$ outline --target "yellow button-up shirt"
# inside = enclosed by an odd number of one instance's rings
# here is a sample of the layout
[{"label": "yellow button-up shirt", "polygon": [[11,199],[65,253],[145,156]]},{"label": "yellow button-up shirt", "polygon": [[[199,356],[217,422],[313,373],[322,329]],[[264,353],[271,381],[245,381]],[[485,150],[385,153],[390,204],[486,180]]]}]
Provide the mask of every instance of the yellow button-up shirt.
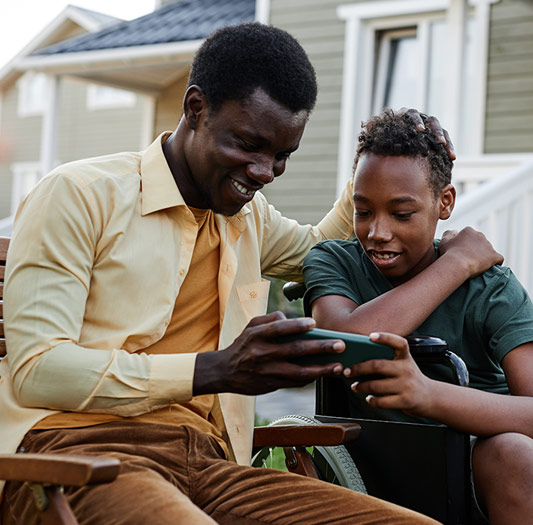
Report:
[{"label": "yellow button-up shirt", "polygon": [[[7,261],[4,310],[7,356],[0,364],[0,453],[13,452],[29,429],[41,419],[57,411],[93,412],[130,416],[191,399],[196,354],[194,348],[183,348],[177,354],[145,355],[141,350],[161,339],[169,323],[175,300],[188,270],[196,237],[197,225],[177,188],[162,151],[163,133],[145,152],[117,154],[65,164],[46,176],[23,202],[17,214]],[[233,217],[215,216],[220,234],[220,264],[218,281],[220,326],[219,349],[229,346],[252,317],[266,312],[269,283],[262,274],[290,279],[299,276],[303,259],[313,244],[325,238],[346,238],[352,234],[351,184],[330,212],[316,227],[299,225],[296,221],[285,218],[259,193]],[[220,402],[233,453],[238,463],[249,463],[253,427],[254,397],[223,393]]]}]

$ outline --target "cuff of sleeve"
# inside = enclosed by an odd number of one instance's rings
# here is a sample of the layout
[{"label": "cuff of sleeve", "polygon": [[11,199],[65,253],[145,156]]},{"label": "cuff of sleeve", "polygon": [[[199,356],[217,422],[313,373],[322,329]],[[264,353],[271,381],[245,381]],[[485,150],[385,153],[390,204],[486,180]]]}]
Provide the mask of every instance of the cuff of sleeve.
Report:
[{"label": "cuff of sleeve", "polygon": [[193,353],[189,354],[160,354],[152,355],[149,382],[149,396],[154,408],[167,405],[176,402],[180,403],[189,401],[192,397],[193,383],[195,364],[197,354]]}]

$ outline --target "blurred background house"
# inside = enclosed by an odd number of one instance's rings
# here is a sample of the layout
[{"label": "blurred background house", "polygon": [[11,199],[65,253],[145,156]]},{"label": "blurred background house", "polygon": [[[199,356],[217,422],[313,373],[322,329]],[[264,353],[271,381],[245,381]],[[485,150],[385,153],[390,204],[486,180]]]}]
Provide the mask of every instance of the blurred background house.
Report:
[{"label": "blurred background house", "polygon": [[193,55],[203,39],[219,26],[256,19],[286,29],[298,38],[309,54],[318,75],[319,97],[298,152],[291,159],[285,176],[264,191],[270,202],[287,215],[303,222],[317,222],[328,210],[350,175],[359,123],[385,107],[413,107],[438,116],[451,135],[459,155],[453,177],[461,194],[453,218],[442,225],[445,229],[471,224],[486,233],[533,296],[533,272],[529,267],[533,252],[533,2],[526,0],[194,0],[158,1],[155,12],[128,22],[69,5],[0,71],[0,234],[10,234],[13,213],[28,190],[54,166],[71,160],[125,150],[142,150],[163,130],[174,129],[180,117],[182,100]]}]

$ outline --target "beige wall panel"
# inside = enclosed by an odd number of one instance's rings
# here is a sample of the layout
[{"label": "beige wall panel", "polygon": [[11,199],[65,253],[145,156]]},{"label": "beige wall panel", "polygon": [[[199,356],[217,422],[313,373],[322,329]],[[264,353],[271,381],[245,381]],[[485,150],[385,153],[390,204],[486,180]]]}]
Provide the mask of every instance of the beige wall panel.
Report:
[{"label": "beige wall panel", "polygon": [[174,130],[178,123],[182,113],[182,101],[186,90],[188,78],[188,74],[180,78],[165,90],[158,98],[156,102],[156,109],[154,129],[155,136],[166,130]]},{"label": "beige wall panel", "polygon": [[308,54],[316,70],[319,89],[317,104],[312,114],[301,142],[300,149],[289,162],[286,174],[263,191],[268,199],[286,215],[306,223],[319,221],[329,210],[335,198],[338,142],[343,66],[345,23],[337,18],[336,7],[346,2],[334,0],[271,0],[271,23],[288,31],[298,39]]},{"label": "beige wall panel", "polygon": [[83,158],[114,153],[121,151],[136,151],[140,149],[143,119],[144,101],[143,97],[137,97],[136,105],[132,107],[121,107],[90,110],[87,106],[87,89],[89,84],[81,81],[63,79],[61,87],[58,153],[58,160],[62,163]]},{"label": "beige wall panel", "polygon": [[4,143],[4,154],[0,160],[0,219],[9,216],[11,212],[12,174],[12,164],[20,162],[37,162],[40,156],[40,139],[42,118],[38,116],[31,116],[22,118],[18,116],[18,88],[15,81],[2,92],[2,107],[0,128],[1,132],[1,138]]},{"label": "beige wall panel", "polygon": [[487,89],[487,103],[485,133],[485,152],[492,153],[533,152],[533,146],[533,77],[533,2],[521,0],[504,0],[492,6]]}]

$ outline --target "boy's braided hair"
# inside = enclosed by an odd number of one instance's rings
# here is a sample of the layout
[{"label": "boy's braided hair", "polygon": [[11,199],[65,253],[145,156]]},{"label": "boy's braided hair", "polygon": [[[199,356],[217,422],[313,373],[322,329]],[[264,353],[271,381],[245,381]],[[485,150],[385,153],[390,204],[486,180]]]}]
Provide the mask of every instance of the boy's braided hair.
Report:
[{"label": "boy's braided hair", "polygon": [[371,117],[368,121],[362,124],[362,129],[358,138],[358,145],[353,168],[354,173],[359,159],[366,151],[377,155],[394,156],[419,157],[428,169],[428,180],[436,199],[444,187],[451,182],[451,175],[453,164],[445,148],[435,137],[433,132],[429,130],[427,125],[428,115],[420,114],[426,127],[423,132],[416,129],[411,118],[405,113],[394,113],[391,109],[386,109],[379,115]]}]

